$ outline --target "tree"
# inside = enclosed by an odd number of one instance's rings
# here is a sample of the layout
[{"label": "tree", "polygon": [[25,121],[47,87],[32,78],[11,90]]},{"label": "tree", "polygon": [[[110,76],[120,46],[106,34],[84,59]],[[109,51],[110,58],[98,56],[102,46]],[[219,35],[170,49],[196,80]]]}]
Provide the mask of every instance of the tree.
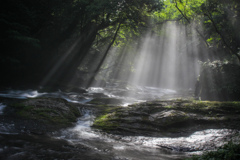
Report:
[{"label": "tree", "polygon": [[239,15],[239,11],[240,3],[234,0],[232,0],[229,4],[229,1],[221,0],[222,1],[211,0],[207,0],[206,3],[201,6],[205,20],[204,23],[206,24],[206,28],[210,33],[208,38],[208,42],[218,48],[221,48],[228,52],[228,53],[237,57],[239,62],[240,62],[239,50],[240,44],[239,46],[240,38],[240,32],[236,29],[239,24],[240,20],[238,17]]},{"label": "tree", "polygon": [[164,20],[181,20],[184,24],[195,25],[195,29],[198,33],[208,48],[215,52],[215,54],[219,50],[223,50],[231,56],[224,55],[220,55],[219,57],[224,56],[231,57],[233,54],[240,62],[239,49],[239,44],[240,34],[238,28],[240,20],[239,17],[239,10],[240,2],[235,0],[228,1],[224,0],[199,0],[195,1],[191,0],[170,0],[165,2],[165,7],[164,12],[161,12],[157,15]]},{"label": "tree", "polygon": [[[161,9],[161,3],[156,0],[143,0],[139,1],[125,0],[126,1],[118,0],[113,1],[107,0],[93,0],[91,1],[79,0],[75,1],[74,8],[77,12],[73,21],[75,25],[74,33],[74,37],[77,43],[70,52],[67,53],[68,55],[61,65],[59,65],[58,72],[57,74],[53,74],[54,77],[57,77],[63,81],[66,82],[73,78],[74,74],[75,76],[79,65],[83,60],[88,53],[97,37],[102,38],[98,35],[104,30],[108,29],[108,36],[110,30],[110,34],[109,38],[116,40],[115,30],[119,24],[133,30],[138,31],[140,27],[147,24],[146,17],[149,12],[155,11]],[[111,41],[110,44],[113,44],[114,41]],[[67,34],[70,36],[71,34]]]},{"label": "tree", "polygon": [[[1,43],[5,51],[2,57],[2,66],[7,65],[6,59],[10,58],[13,62],[11,66],[16,66],[15,63],[20,63],[24,68],[15,72],[18,67],[14,67],[11,71],[1,67],[4,72],[12,73],[10,77],[5,79],[10,79],[17,73],[26,73],[33,77],[33,71],[39,73],[38,78],[46,76],[50,68],[53,68],[48,77],[53,77],[64,81],[70,79],[75,73],[79,65],[90,50],[95,42],[107,39],[113,39],[116,28],[121,23],[125,27],[138,31],[140,27],[146,24],[146,15],[150,12],[156,10],[161,9],[161,3],[157,0],[142,0],[138,1],[126,0],[42,0],[35,2],[28,0],[11,0],[1,3],[0,22],[3,27],[1,31]],[[108,32],[103,36],[104,32]]]},{"label": "tree", "polygon": [[1,61],[0,68],[1,72],[4,76],[0,79],[3,82],[15,81],[16,77],[25,77],[28,75],[33,75],[33,70],[29,67],[35,68],[39,63],[35,57],[39,57],[39,53],[42,47],[43,47],[39,38],[37,35],[38,33],[45,24],[45,22],[49,14],[52,10],[51,8],[53,0],[51,1],[47,1],[41,0],[36,2],[25,0],[10,0],[1,2],[0,11],[0,22],[1,28],[0,32],[1,56],[0,55]]}]

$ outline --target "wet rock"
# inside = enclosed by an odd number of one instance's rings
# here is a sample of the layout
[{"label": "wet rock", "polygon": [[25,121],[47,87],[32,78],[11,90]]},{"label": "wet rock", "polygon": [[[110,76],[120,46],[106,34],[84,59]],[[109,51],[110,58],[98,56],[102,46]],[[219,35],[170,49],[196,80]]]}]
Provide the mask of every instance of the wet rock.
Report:
[{"label": "wet rock", "polygon": [[90,94],[92,97],[99,98],[108,98],[108,96],[107,96],[103,93],[92,93]]},{"label": "wet rock", "polygon": [[183,147],[178,147],[163,145],[156,145],[163,149],[171,150],[181,152],[195,152],[199,150],[193,149],[195,148]]},{"label": "wet rock", "polygon": [[[202,102],[179,100],[169,100],[167,101],[152,101],[131,105],[128,107],[119,108],[116,110],[113,109],[110,113],[105,114],[103,119],[99,119],[95,120],[99,123],[94,123],[93,127],[99,128],[104,130],[107,128],[110,133],[122,134],[127,135],[137,135],[160,136],[176,137],[181,136],[188,136],[195,132],[195,131],[213,128],[217,129],[222,128],[235,128],[233,129],[239,128],[240,116],[237,114],[240,109],[240,103],[220,102]],[[113,127],[110,128],[104,125],[109,125]]]},{"label": "wet rock", "polygon": [[164,126],[176,123],[177,122],[178,122],[182,121],[187,120],[188,117],[186,113],[181,111],[173,110],[163,110],[165,111],[155,113],[150,115],[149,118],[149,120],[159,124],[159,125]]},{"label": "wet rock", "polygon": [[72,125],[77,119],[81,114],[79,109],[80,105],[70,103],[65,100],[57,98],[37,98],[33,99],[20,100],[8,103],[3,116],[0,116],[3,126],[9,126],[10,121],[14,126],[10,130],[19,132],[23,133],[29,133],[39,135],[56,130],[60,128]]},{"label": "wet rock", "polygon": [[130,122],[134,122],[140,120],[141,122],[142,118],[143,117],[126,117],[122,118],[122,120],[129,121]]},{"label": "wet rock", "polygon": [[70,88],[65,91],[71,92],[82,93],[87,93],[86,89],[79,87],[70,87]]},{"label": "wet rock", "polygon": [[122,100],[121,99],[113,98],[96,98],[91,101],[87,103],[90,103],[88,104],[103,105],[118,105],[122,104]]}]

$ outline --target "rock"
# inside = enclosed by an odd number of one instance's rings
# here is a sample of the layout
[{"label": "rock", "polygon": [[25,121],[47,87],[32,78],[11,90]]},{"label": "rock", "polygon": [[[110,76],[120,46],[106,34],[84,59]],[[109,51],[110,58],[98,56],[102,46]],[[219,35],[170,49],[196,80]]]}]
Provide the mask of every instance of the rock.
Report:
[{"label": "rock", "polygon": [[57,98],[33,98],[35,99],[19,100],[14,103],[9,103],[6,108],[5,114],[3,118],[4,122],[12,121],[15,128],[24,132],[28,132],[34,134],[41,134],[72,125],[77,119],[81,114],[79,110],[79,105],[70,103],[65,100]]},{"label": "rock", "polygon": [[114,108],[109,112],[105,112],[102,119],[97,118],[93,126],[100,129],[113,133],[118,134],[142,136],[146,135],[151,136],[164,136],[171,137],[184,136],[188,136],[197,131],[212,128],[223,128],[221,127],[232,129],[240,128],[238,124],[240,117],[238,113],[240,109],[240,103],[234,102],[208,102],[196,101],[174,100],[170,100],[168,101],[153,101],[131,105],[129,107],[125,107],[114,109]]},{"label": "rock", "polygon": [[121,99],[113,98],[96,98],[91,101],[87,103],[90,103],[88,104],[103,105],[118,105],[122,104],[122,100]]},{"label": "rock", "polygon": [[175,110],[166,110],[152,114],[149,116],[152,122],[153,120],[156,124],[157,122],[159,126],[165,126],[170,125],[175,123],[179,123],[179,122],[187,120],[188,117],[186,113],[181,111]]},{"label": "rock", "polygon": [[86,89],[79,87],[69,87],[71,88],[67,89],[68,92],[72,92],[81,93],[87,93]]},{"label": "rock", "polygon": [[160,145],[156,145],[163,149],[171,150],[181,152],[194,152],[198,150],[195,149],[186,147],[182,147],[178,146],[179,147],[174,146]]},{"label": "rock", "polygon": [[90,94],[92,97],[99,98],[108,98],[108,96],[107,96],[103,93],[92,93]]}]

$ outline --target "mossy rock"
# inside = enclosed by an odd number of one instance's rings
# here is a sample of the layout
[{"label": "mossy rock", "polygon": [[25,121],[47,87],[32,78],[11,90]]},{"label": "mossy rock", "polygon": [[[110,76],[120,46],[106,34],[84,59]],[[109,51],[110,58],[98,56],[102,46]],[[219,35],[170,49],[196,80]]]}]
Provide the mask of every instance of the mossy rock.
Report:
[{"label": "mossy rock", "polygon": [[91,101],[87,103],[90,103],[88,104],[101,105],[118,105],[122,104],[122,100],[114,98],[96,98]]},{"label": "mossy rock", "polygon": [[99,116],[94,123],[93,127],[99,128],[105,131],[110,131],[114,133],[119,133],[124,130],[123,134],[130,134],[135,133],[135,135],[170,136],[176,133],[180,133],[187,136],[198,130],[213,128],[220,128],[222,127],[231,129],[235,129],[240,128],[239,121],[240,123],[240,102],[232,102],[200,101],[178,100],[170,100],[166,101],[154,101],[130,105],[129,107],[113,108],[112,107],[111,112],[102,112],[102,115]]},{"label": "mossy rock", "polygon": [[95,127],[99,129],[102,129],[106,131],[109,131],[117,129],[119,125],[120,124],[116,123],[118,120],[118,119],[115,114],[115,113],[116,112],[107,114],[97,117],[97,118],[94,122],[93,127]]},{"label": "mossy rock", "polygon": [[13,114],[17,117],[25,119],[29,119],[34,120],[45,123],[46,125],[49,124],[54,125],[65,126],[77,121],[76,120],[80,115],[80,113],[78,108],[79,107],[75,105],[66,101],[66,100],[55,98],[38,98],[34,99],[29,99],[21,101],[17,103],[9,104],[8,109],[12,110]]}]

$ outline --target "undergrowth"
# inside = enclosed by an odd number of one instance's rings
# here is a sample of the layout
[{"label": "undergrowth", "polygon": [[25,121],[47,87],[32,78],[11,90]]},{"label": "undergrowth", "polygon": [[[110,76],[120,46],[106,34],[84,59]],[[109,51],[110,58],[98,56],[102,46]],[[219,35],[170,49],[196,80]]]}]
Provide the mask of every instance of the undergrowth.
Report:
[{"label": "undergrowth", "polygon": [[239,160],[240,158],[240,144],[235,144],[232,142],[230,142],[221,147],[216,151],[207,152],[200,156],[194,156],[191,158],[185,160]]}]

